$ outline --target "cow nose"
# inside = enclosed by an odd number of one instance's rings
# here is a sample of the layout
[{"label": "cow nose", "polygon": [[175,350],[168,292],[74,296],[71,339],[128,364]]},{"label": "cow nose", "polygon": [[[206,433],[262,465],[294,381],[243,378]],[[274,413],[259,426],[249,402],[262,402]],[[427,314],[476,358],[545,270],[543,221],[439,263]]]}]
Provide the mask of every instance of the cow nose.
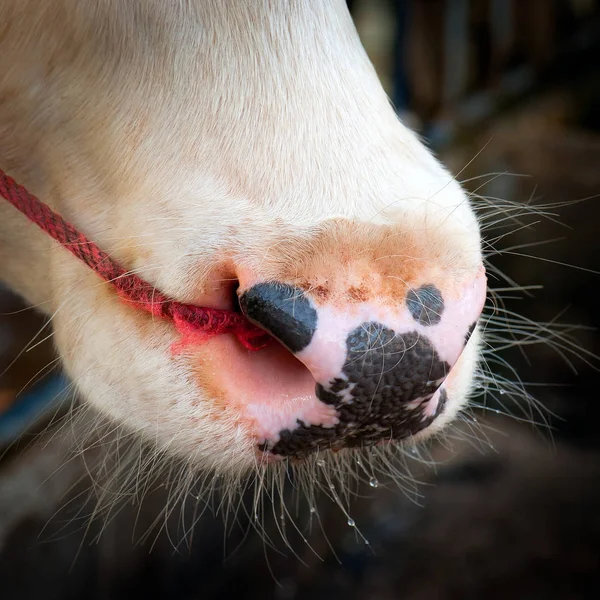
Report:
[{"label": "cow nose", "polygon": [[302,458],[314,451],[371,445],[383,441],[406,439],[428,427],[443,410],[447,399],[444,381],[466,345],[479,317],[485,298],[486,279],[483,270],[455,293],[444,295],[434,283],[411,287],[399,302],[377,297],[348,305],[338,302],[315,303],[308,294],[292,285],[277,282],[256,284],[241,295],[240,304],[247,317],[268,331],[294,354],[309,370],[315,381],[315,397],[336,411],[337,423],[324,425],[307,422],[298,414],[295,427],[272,432],[260,448],[280,456]]},{"label": "cow nose", "polygon": [[246,317],[267,331],[291,351],[297,354],[310,344],[317,326],[317,312],[302,290],[286,284],[277,282],[264,282],[253,286],[240,297],[240,306]]}]

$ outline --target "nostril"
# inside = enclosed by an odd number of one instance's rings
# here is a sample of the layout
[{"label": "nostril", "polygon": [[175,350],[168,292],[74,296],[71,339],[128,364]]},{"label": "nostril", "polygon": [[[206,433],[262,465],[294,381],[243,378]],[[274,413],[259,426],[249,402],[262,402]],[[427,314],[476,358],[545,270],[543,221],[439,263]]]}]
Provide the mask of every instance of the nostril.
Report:
[{"label": "nostril", "polygon": [[289,285],[277,282],[265,282],[256,285],[244,292],[240,297],[239,301],[241,309],[247,318],[269,332],[291,351],[295,353],[299,352],[310,344],[317,327],[317,313],[310,300],[302,290]]},{"label": "nostril", "polygon": [[241,309],[239,296],[238,292],[240,285],[239,281],[237,279],[231,282],[230,292],[230,300],[232,308],[231,311],[241,313]]}]

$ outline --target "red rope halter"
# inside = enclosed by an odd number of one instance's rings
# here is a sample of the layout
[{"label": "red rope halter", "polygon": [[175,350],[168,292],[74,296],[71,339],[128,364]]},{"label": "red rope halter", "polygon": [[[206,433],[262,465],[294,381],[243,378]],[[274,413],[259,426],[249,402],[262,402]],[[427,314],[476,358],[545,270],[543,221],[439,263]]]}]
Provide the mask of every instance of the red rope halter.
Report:
[{"label": "red rope halter", "polygon": [[48,206],[17,183],[0,169],[0,194],[17,209],[79,259],[85,263],[103,279],[114,287],[122,299],[155,316],[171,320],[183,337],[182,343],[203,341],[213,336],[228,333],[234,334],[243,346],[250,350],[261,350],[272,340],[266,332],[250,323],[242,314],[227,310],[215,309],[180,303],[164,295],[147,282],[136,275],[129,273],[94,243],[89,240],[72,225],[63,219]]}]

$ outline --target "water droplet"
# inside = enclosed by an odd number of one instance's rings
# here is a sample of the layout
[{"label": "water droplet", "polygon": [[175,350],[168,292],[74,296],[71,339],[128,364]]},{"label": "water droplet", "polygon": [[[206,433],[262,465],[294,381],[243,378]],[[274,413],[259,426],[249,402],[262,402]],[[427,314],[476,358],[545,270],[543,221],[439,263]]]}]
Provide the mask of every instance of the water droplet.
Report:
[{"label": "water droplet", "polygon": [[358,466],[362,466],[362,463],[360,459],[356,459],[356,463]]},{"label": "water droplet", "polygon": [[473,416],[472,418],[471,418],[473,422],[477,422],[477,418]]},{"label": "water droplet", "polygon": [[504,390],[499,390],[499,394],[501,395],[505,395],[506,393],[506,391]]},{"label": "water droplet", "polygon": [[365,539],[364,541],[365,545],[370,545],[370,544],[369,540]]},{"label": "water droplet", "polygon": [[354,527],[356,525],[355,521],[351,518],[348,518],[347,524],[351,527]]},{"label": "water droplet", "polygon": [[373,478],[370,479],[369,484],[371,487],[376,488],[379,486],[379,483],[377,479],[373,477]]},{"label": "water droplet", "polygon": [[310,510],[310,513],[314,513],[316,512],[316,508],[312,506],[311,506],[309,510]]},{"label": "water droplet", "polygon": [[335,485],[332,483],[329,484],[330,489],[334,490],[335,489]]},{"label": "water droplet", "polygon": [[325,461],[323,459],[319,459],[318,461],[317,459],[317,464],[319,467],[323,467],[325,465]]},{"label": "water droplet", "polygon": [[410,451],[411,453],[411,454],[415,455],[419,454],[418,453],[417,449],[413,447],[413,449],[412,447]]}]

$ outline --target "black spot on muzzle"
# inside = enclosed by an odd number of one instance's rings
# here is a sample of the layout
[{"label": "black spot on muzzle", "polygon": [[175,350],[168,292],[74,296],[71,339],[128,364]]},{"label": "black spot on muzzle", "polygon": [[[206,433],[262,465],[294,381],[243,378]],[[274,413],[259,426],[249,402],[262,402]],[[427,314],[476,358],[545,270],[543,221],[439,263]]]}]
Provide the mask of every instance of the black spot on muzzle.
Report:
[{"label": "black spot on muzzle", "polygon": [[414,319],[419,323],[424,326],[436,325],[440,322],[444,308],[444,303],[442,295],[436,286],[432,285],[425,285],[415,290],[411,289],[407,295],[406,303]]},{"label": "black spot on muzzle", "polygon": [[302,290],[289,285],[276,282],[259,283],[246,291],[240,298],[240,306],[247,318],[266,330],[294,353],[301,352],[311,341],[317,326],[317,313],[309,299]]},{"label": "black spot on muzzle", "polygon": [[346,361],[338,378],[316,386],[316,394],[320,400],[335,407],[339,415],[339,424],[330,428],[305,424],[299,421],[297,429],[281,431],[279,440],[274,444],[265,443],[260,448],[282,456],[302,458],[314,451],[372,445],[382,440],[400,440],[411,436],[428,427],[443,410],[446,402],[446,393],[443,389],[435,414],[427,416],[424,412],[428,402],[439,387],[450,370],[449,364],[441,360],[429,340],[415,331],[400,335],[378,323],[365,323],[349,334],[346,343],[347,350]]}]

